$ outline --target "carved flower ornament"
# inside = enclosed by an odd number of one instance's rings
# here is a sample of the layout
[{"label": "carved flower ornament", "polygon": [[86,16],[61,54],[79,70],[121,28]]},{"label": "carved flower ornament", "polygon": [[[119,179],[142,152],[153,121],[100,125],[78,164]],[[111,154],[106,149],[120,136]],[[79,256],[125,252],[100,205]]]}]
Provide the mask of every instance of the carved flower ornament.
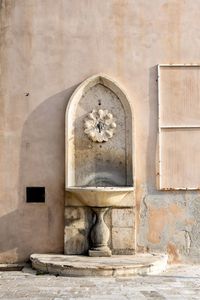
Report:
[{"label": "carved flower ornament", "polygon": [[84,120],[84,132],[88,135],[89,139],[93,141],[94,142],[99,142],[99,143],[108,141],[109,138],[112,138],[116,127],[115,119],[114,119],[112,114],[107,111],[109,110],[105,110],[99,109],[101,110],[92,110],[92,112],[88,114],[86,118]]}]

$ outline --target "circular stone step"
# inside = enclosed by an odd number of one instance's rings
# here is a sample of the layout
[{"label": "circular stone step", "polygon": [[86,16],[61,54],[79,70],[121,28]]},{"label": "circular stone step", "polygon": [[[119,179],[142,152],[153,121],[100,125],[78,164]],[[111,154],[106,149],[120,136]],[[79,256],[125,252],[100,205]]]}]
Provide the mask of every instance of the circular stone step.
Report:
[{"label": "circular stone step", "polygon": [[114,255],[110,257],[94,257],[75,255],[67,255],[45,254],[32,254],[30,257],[32,263],[32,267],[40,272],[63,276],[126,276],[139,275],[156,274],[161,272],[165,270],[167,266],[167,255],[163,254],[147,254],[125,255]]}]

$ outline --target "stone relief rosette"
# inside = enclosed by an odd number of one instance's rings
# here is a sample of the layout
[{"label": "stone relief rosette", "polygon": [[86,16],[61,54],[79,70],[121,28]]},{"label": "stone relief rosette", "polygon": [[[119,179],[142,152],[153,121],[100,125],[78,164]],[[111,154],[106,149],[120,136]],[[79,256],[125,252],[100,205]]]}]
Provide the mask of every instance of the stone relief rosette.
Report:
[{"label": "stone relief rosette", "polygon": [[88,114],[86,118],[84,120],[84,132],[88,135],[89,139],[93,141],[94,142],[99,142],[99,143],[108,141],[109,138],[112,138],[115,131],[116,126],[115,119],[114,119],[112,114],[107,111],[109,110],[105,110],[99,109],[101,110],[92,110],[92,112]]}]

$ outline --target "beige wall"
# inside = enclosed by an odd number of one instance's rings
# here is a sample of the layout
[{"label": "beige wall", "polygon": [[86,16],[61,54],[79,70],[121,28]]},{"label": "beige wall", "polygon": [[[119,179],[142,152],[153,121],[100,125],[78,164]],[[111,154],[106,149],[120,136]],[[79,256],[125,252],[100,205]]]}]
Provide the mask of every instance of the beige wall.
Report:
[{"label": "beige wall", "polygon": [[[79,83],[91,75],[101,72],[108,74],[122,84],[130,97],[134,111],[137,203],[138,250],[169,251],[172,260],[177,261],[188,255],[192,260],[197,260],[200,246],[199,227],[200,214],[198,211],[200,200],[198,192],[188,193],[157,192],[155,187],[156,179],[157,111],[157,76],[156,65],[160,63],[200,63],[200,24],[199,17],[200,1],[186,0],[72,0],[1,0],[1,40],[0,57],[1,61],[0,138],[0,262],[24,261],[33,252],[63,252],[64,202],[64,115],[69,97]],[[24,190],[27,185],[41,185],[47,188],[47,204],[25,204]]]}]

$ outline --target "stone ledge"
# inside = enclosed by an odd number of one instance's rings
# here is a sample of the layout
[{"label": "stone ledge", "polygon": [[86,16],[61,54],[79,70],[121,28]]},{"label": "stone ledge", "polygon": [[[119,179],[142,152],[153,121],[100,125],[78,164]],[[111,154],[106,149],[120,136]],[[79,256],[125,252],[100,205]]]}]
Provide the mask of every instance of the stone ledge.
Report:
[{"label": "stone ledge", "polygon": [[32,254],[30,258],[32,263],[32,267],[37,270],[41,272],[48,273],[56,275],[65,276],[123,276],[142,275],[153,274],[157,274],[166,270],[168,256],[164,254],[148,254],[126,255],[116,255],[109,257],[92,257],[76,255],[72,256],[68,255],[42,254]]},{"label": "stone ledge", "polygon": [[21,271],[23,268],[25,264],[0,264],[0,271]]}]

